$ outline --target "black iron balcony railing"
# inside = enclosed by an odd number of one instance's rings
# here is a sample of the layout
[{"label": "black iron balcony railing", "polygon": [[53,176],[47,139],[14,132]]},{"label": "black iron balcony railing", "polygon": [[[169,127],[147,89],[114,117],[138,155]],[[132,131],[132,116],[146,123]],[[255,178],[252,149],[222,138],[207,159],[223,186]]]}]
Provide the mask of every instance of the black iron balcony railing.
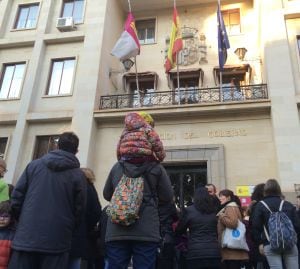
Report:
[{"label": "black iron balcony railing", "polygon": [[147,107],[170,106],[175,105],[198,104],[224,102],[255,100],[267,99],[268,97],[266,84],[256,84],[258,85],[253,85],[222,87],[222,91],[219,87],[209,88],[201,88],[183,89],[172,91],[151,92],[144,94],[129,94],[113,95],[101,96],[100,103],[100,109],[120,109],[140,107]]}]

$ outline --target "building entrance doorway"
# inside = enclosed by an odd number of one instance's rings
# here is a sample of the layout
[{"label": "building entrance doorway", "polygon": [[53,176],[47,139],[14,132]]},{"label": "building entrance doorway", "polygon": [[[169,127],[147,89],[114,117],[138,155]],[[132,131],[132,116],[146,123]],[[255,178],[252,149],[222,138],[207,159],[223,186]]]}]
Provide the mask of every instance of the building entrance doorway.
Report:
[{"label": "building entrance doorway", "polygon": [[175,202],[178,207],[182,209],[183,207],[191,205],[193,201],[194,191],[198,186],[207,184],[207,162],[202,163],[194,164],[176,164],[164,165],[165,168],[170,178],[173,187],[175,198]]}]

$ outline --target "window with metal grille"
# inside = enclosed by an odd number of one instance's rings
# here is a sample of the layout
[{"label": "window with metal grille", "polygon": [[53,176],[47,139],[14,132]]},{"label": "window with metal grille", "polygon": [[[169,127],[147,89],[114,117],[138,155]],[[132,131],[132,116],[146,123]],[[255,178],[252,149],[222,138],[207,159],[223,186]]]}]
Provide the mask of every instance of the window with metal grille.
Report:
[{"label": "window with metal grille", "polygon": [[25,68],[25,62],[21,62],[23,63],[14,63],[4,64],[0,84],[0,99],[5,99],[18,98],[20,95]]},{"label": "window with metal grille", "polygon": [[170,178],[173,189],[174,190],[175,202],[177,206],[181,208],[191,205],[193,202],[194,193],[196,188],[200,186],[205,186],[207,183],[207,164],[205,161],[204,163],[194,164],[185,164],[185,163],[173,165],[165,165],[165,168]]},{"label": "window with metal grille", "polygon": [[199,83],[203,84],[202,83],[202,81],[204,74],[202,70],[202,69],[197,68],[199,69],[192,69],[186,70],[179,72],[179,86],[178,88],[178,83],[177,72],[173,71],[169,72],[169,78],[171,82],[173,91],[174,91],[175,102],[177,103],[180,101],[181,104],[189,104],[198,103],[199,101]]},{"label": "window with metal grille", "polygon": [[6,151],[8,139],[8,137],[0,137],[0,158],[4,159],[4,156]]},{"label": "window with metal grille", "polygon": [[62,11],[61,16],[64,17],[73,17],[74,23],[82,23],[83,21],[83,20],[84,0],[64,0],[63,3]]},{"label": "window with metal grille", "polygon": [[231,9],[229,10],[222,10],[222,14],[227,33],[231,35],[239,34],[241,33],[240,16],[240,9]]},{"label": "window with metal grille", "polygon": [[155,42],[155,28],[156,20],[154,19],[148,19],[146,20],[137,20],[135,24],[136,26],[138,36],[140,44],[151,44]]},{"label": "window with metal grille", "polygon": [[[155,90],[154,87],[154,79],[151,81],[140,81],[139,84],[139,93],[138,95],[136,84],[136,82],[134,82],[130,83],[130,91],[134,96],[133,103],[133,107],[139,107],[141,102],[143,106],[152,106],[152,100],[154,95],[153,95]],[[140,100],[139,102],[139,98],[140,96]]]},{"label": "window with metal grille", "polygon": [[39,3],[31,3],[33,4],[23,5],[19,5],[17,16],[14,27],[14,29],[28,29],[35,28],[37,24],[38,11],[39,7]]},{"label": "window with metal grille", "polygon": [[61,95],[70,94],[71,92],[74,72],[75,62],[75,58],[68,58],[64,59],[52,60],[51,66],[50,77],[48,85],[47,95]]},{"label": "window with metal grille", "polygon": [[136,74],[134,73],[129,73],[125,74],[123,80],[124,78],[125,87],[128,91],[129,93],[132,97],[130,101],[130,106],[132,107],[149,106],[153,106],[155,102],[156,96],[155,98],[155,93],[157,85],[158,75],[154,72],[140,72],[142,73],[138,73],[138,83],[139,93],[137,89]]},{"label": "window with metal grille", "polygon": [[37,159],[42,157],[42,156],[46,154],[50,151],[57,149],[57,145],[59,137],[58,135],[52,135],[48,136],[38,136],[36,137],[36,141],[33,159]]}]

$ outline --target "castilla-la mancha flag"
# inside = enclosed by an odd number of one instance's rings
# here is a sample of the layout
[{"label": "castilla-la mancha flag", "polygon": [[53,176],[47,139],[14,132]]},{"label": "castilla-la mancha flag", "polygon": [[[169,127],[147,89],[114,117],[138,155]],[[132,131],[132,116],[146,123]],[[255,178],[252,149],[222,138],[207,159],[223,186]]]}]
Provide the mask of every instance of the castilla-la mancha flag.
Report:
[{"label": "castilla-la mancha flag", "polygon": [[140,53],[140,44],[138,39],[137,36],[134,17],[133,16],[131,12],[128,13],[127,20],[126,19],[124,30],[120,38],[119,38],[112,51],[111,54],[117,57],[121,61],[123,61],[132,57],[134,57]]},{"label": "castilla-la mancha flag", "polygon": [[167,58],[165,64],[165,68],[166,72],[169,72],[176,64],[176,57],[178,52],[183,49],[183,44],[182,40],[181,31],[179,23],[179,18],[176,7],[174,5],[173,17],[172,28],[170,38],[170,42],[168,50]]}]

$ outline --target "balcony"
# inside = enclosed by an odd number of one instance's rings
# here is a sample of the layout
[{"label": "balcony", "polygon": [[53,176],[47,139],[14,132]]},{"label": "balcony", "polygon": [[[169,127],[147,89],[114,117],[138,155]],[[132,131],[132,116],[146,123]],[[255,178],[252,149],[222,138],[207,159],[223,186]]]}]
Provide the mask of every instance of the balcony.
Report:
[{"label": "balcony", "polygon": [[222,87],[222,95],[219,87],[209,88],[204,88],[182,89],[178,91],[171,91],[151,92],[144,94],[136,95],[138,94],[125,94],[101,96],[100,101],[100,110],[116,109],[120,110],[124,109],[145,107],[154,108],[170,106],[177,106],[183,107],[189,105],[199,106],[209,104],[214,104],[242,103],[250,101],[253,102],[268,99],[267,86],[266,84],[258,84],[254,85],[248,85],[237,87]]}]

